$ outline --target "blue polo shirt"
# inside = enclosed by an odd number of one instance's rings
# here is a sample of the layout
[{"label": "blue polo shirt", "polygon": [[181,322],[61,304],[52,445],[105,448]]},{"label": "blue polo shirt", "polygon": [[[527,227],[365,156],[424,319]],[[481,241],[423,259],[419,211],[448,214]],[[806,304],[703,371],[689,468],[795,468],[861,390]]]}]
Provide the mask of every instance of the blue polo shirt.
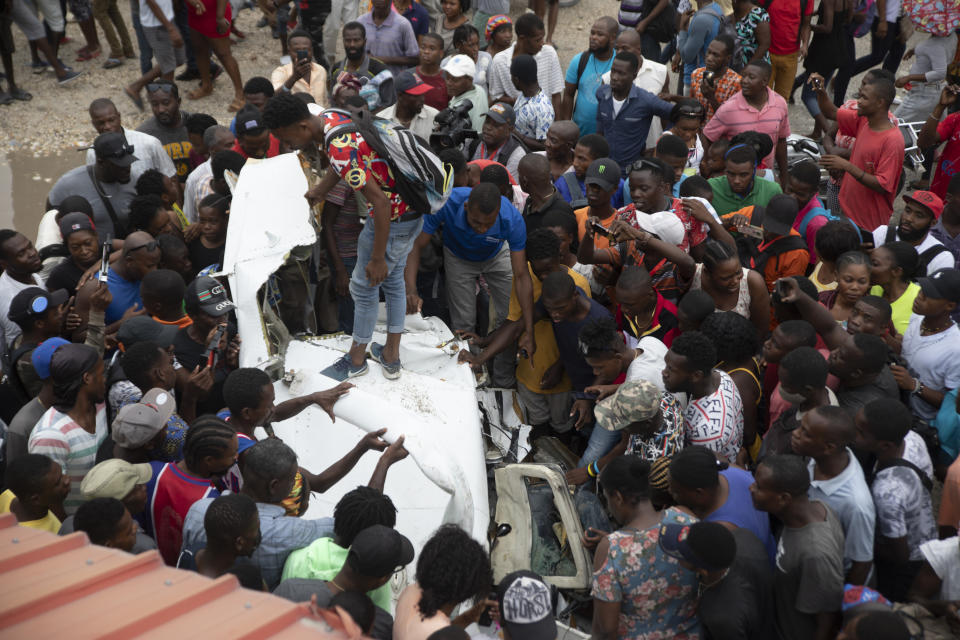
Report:
[{"label": "blue polo shirt", "polygon": [[140,294],[140,281],[131,282],[123,278],[110,267],[108,271],[108,278],[107,285],[112,296],[112,301],[105,312],[105,323],[109,325],[118,321],[129,308],[135,304],[142,306],[142,300]]},{"label": "blue polo shirt", "polygon": [[478,234],[469,226],[466,216],[465,206],[471,191],[470,187],[454,187],[444,206],[435,214],[426,216],[422,231],[429,234],[435,233],[439,228],[443,228],[443,245],[457,257],[467,261],[480,262],[493,258],[501,249],[504,242],[508,243],[511,251],[519,251],[525,249],[526,235],[526,226],[521,214],[505,197],[501,196],[501,208],[498,218],[491,228],[483,234]]},{"label": "blue polo shirt", "polygon": [[610,155],[621,167],[623,174],[626,175],[632,162],[643,155],[648,134],[653,117],[669,118],[674,104],[660,99],[652,93],[633,85],[627,98],[615,117],[611,85],[602,85],[597,90],[598,107],[597,116],[597,133],[604,136],[610,144]]},{"label": "blue polo shirt", "polygon": [[417,37],[425,35],[429,32],[429,15],[426,9],[420,3],[412,1],[409,9],[402,14],[410,23],[413,28],[414,33]]}]

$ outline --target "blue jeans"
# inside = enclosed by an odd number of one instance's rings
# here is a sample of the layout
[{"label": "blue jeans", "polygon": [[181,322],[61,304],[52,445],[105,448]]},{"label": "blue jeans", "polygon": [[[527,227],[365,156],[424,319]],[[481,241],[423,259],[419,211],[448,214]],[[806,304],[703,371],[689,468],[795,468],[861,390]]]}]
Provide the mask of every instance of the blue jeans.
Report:
[{"label": "blue jeans", "polygon": [[[354,323],[354,302],[350,294],[343,296],[337,295],[338,309],[338,329],[344,333],[352,335]],[[341,258],[346,272],[352,274],[356,266],[357,258],[355,257]]]},{"label": "blue jeans", "polygon": [[350,282],[350,291],[355,306],[353,328],[353,341],[359,344],[367,344],[371,342],[377,318],[380,290],[383,289],[387,311],[387,333],[402,333],[406,314],[406,295],[404,271],[408,255],[423,226],[423,216],[412,221],[391,223],[385,254],[388,276],[379,286],[369,286],[365,270],[371,257],[374,243],[374,217],[369,216],[358,238],[356,263]]},{"label": "blue jeans", "polygon": [[[134,1],[130,3],[131,9],[131,20],[136,37],[139,52],[140,66],[141,74],[146,75],[152,68],[152,60],[153,54],[152,49],[149,43],[145,38],[139,16],[139,2]],[[187,40],[187,35],[184,35],[184,39]]]},{"label": "blue jeans", "polygon": [[587,447],[577,466],[582,467],[597,460],[607,453],[611,451],[621,439],[622,435],[621,431],[610,431],[594,424],[593,429],[588,441]]},{"label": "blue jeans", "polygon": [[585,531],[592,528],[600,531],[611,532],[615,529],[597,495],[593,489],[592,482],[577,488],[574,497],[574,503],[582,526]]}]

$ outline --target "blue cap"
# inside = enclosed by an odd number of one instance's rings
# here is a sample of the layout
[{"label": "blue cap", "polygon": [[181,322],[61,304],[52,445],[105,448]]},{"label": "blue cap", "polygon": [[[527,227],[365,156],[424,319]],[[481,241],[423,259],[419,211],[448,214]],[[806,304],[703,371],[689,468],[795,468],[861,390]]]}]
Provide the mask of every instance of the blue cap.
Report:
[{"label": "blue cap", "polygon": [[69,341],[58,337],[53,337],[46,340],[36,347],[32,353],[31,360],[36,373],[41,380],[45,380],[51,377],[50,365],[53,354],[59,347],[70,343]]}]

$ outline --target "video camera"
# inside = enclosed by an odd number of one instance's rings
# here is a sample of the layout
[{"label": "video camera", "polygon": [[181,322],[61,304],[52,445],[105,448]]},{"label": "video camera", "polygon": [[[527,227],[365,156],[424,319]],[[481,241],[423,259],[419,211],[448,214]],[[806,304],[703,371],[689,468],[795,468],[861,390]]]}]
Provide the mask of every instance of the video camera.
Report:
[{"label": "video camera", "polygon": [[478,138],[478,132],[472,129],[472,121],[469,113],[473,107],[471,100],[466,100],[453,107],[449,107],[439,112],[435,117],[435,128],[430,136],[429,144],[437,152],[449,148],[459,148],[466,140]]}]

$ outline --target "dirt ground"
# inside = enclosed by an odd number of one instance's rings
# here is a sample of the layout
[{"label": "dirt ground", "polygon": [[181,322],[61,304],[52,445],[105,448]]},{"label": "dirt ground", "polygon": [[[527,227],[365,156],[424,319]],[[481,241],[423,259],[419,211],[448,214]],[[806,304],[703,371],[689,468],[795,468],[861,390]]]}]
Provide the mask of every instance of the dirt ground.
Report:
[{"label": "dirt ground", "polygon": [[[76,51],[84,42],[74,21],[67,30],[73,41],[61,47],[61,57],[65,63],[85,72],[81,78],[64,87],[58,86],[51,71],[35,76],[28,67],[29,52],[21,33],[14,27],[18,50],[14,58],[18,83],[33,94],[33,101],[0,107],[0,137],[6,150],[29,149],[40,154],[90,144],[94,135],[85,109],[94,98],[111,97],[119,107],[126,127],[135,127],[150,114],[141,113],[123,93],[123,86],[138,76],[138,61],[131,60],[118,69],[106,70],[100,68],[107,53],[92,61],[75,63]],[[581,0],[576,6],[561,9],[554,40],[564,67],[572,56],[586,48],[590,26],[597,17],[605,14],[615,16],[619,3],[612,0]],[[246,9],[239,14],[238,25],[248,38],[233,46],[244,79],[257,75],[267,76],[279,62],[279,42],[271,38],[269,28],[255,28],[260,13]],[[206,112],[225,123],[230,116],[225,109],[232,97],[232,90],[227,76],[220,76],[213,96],[196,101],[184,100],[183,109],[192,112]],[[803,106],[799,103],[790,110],[792,128],[797,132],[810,132],[812,123]],[[857,40],[858,56],[868,52],[869,37]],[[131,31],[128,0],[120,0],[120,8]],[[513,2],[512,13],[516,16],[525,11],[525,3]],[[192,82],[181,88],[182,95],[196,83]],[[856,78],[851,84],[852,90],[858,85]],[[102,46],[107,44],[101,35]]]}]

